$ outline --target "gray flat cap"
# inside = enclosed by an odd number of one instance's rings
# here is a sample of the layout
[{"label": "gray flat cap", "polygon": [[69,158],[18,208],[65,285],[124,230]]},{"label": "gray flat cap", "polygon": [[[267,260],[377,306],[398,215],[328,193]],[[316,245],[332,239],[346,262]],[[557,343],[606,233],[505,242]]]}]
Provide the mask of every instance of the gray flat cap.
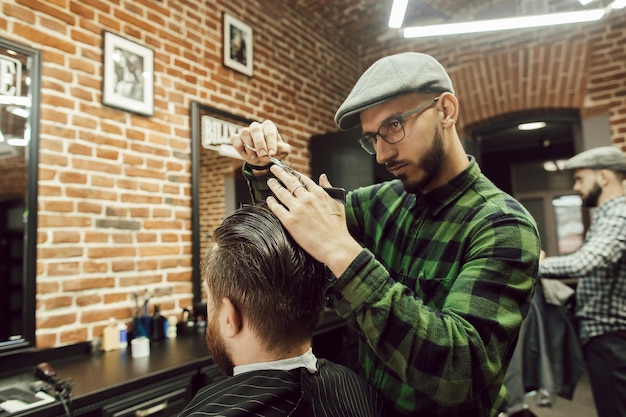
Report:
[{"label": "gray flat cap", "polygon": [[335,120],[341,129],[349,129],[360,124],[359,116],[360,112],[403,94],[413,92],[437,93],[448,92],[454,93],[452,82],[444,67],[432,57],[425,54],[413,52],[408,52],[385,57],[380,59],[370,66],[362,75],[336,113]]},{"label": "gray flat cap", "polygon": [[621,172],[626,172],[626,158],[623,152],[614,146],[605,146],[591,149],[580,153],[569,159],[565,162],[564,169],[569,170],[573,170],[581,168],[602,169],[609,169]]}]

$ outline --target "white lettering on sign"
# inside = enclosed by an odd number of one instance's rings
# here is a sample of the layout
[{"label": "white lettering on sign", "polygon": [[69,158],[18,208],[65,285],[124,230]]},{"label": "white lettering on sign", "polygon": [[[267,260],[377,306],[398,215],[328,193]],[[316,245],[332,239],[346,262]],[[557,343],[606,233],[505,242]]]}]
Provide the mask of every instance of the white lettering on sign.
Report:
[{"label": "white lettering on sign", "polygon": [[21,96],[21,75],[22,65],[20,61],[6,56],[0,56],[0,95],[13,96]]},{"label": "white lettering on sign", "polygon": [[242,127],[236,124],[217,119],[207,116],[203,116],[201,120],[202,126],[202,146],[209,149],[212,149],[217,146],[224,145],[230,145],[230,136],[239,132]]}]

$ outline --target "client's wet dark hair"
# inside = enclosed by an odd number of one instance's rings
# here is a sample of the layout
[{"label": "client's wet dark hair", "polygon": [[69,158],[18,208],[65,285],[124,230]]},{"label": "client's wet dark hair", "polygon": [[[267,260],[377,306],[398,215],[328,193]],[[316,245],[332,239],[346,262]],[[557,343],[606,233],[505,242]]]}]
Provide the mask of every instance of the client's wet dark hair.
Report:
[{"label": "client's wet dark hair", "polygon": [[245,205],[224,220],[211,236],[216,246],[206,254],[202,264],[202,275],[207,283],[213,305],[218,307],[223,297],[228,297],[261,339],[265,340],[268,350],[309,339],[321,315],[325,304],[324,289],[326,282],[325,267],[298,246],[269,209],[260,205]]}]

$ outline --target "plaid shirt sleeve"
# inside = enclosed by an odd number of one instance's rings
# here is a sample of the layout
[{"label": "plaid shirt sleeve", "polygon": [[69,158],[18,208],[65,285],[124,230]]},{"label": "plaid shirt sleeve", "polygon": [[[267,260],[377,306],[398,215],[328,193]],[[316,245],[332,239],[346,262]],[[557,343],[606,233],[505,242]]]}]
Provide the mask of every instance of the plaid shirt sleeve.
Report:
[{"label": "plaid shirt sleeve", "polygon": [[[548,277],[571,277],[578,278],[586,276],[611,265],[617,264],[626,252],[626,213],[620,213],[615,210],[612,214],[607,206],[598,209],[594,215],[591,228],[587,232],[583,245],[576,251],[571,254],[562,256],[545,258],[540,265],[540,275]],[[624,203],[620,206],[623,210]]]}]

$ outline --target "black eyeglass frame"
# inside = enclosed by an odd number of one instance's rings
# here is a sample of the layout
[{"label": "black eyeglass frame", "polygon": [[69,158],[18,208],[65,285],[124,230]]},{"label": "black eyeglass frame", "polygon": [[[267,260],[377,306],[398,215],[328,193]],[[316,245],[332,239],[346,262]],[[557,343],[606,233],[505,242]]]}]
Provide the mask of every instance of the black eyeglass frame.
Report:
[{"label": "black eyeglass frame", "polygon": [[[404,139],[406,135],[403,121],[410,116],[414,115],[418,115],[425,111],[435,104],[440,98],[439,96],[432,99],[432,101],[425,103],[412,110],[400,115],[388,119],[381,124],[376,133],[369,133],[364,135],[359,138],[360,145],[369,155],[376,155],[375,146],[376,138],[379,136],[386,142],[390,144],[394,144],[398,143]],[[398,123],[402,130],[402,136],[397,140],[393,141],[389,141],[387,137],[380,130],[391,123]]]}]

